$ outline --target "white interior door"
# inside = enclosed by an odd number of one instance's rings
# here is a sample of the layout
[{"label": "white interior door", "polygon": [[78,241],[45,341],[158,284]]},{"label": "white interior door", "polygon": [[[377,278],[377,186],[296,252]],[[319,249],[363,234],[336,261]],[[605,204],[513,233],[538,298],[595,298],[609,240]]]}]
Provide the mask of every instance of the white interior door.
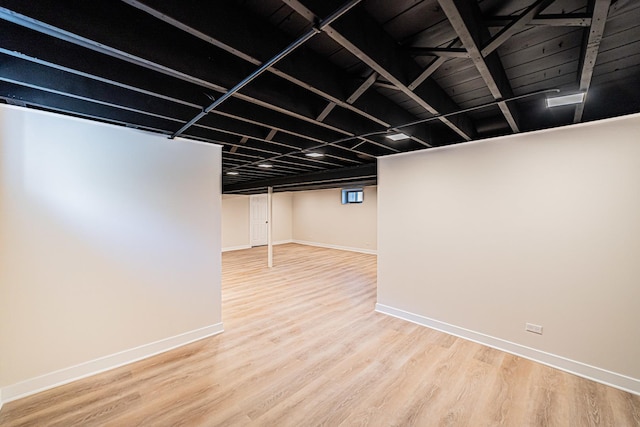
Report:
[{"label": "white interior door", "polygon": [[268,201],[266,193],[259,195],[250,195],[250,225],[251,229],[250,234],[251,246],[257,246],[266,245],[268,242]]}]

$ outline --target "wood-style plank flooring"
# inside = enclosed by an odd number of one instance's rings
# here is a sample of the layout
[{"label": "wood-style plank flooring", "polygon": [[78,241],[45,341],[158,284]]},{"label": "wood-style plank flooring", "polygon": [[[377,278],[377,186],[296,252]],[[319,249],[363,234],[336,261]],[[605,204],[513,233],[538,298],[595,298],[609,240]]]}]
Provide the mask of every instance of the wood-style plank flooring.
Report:
[{"label": "wood-style plank flooring", "polygon": [[10,403],[0,411],[0,426],[43,425],[184,426],[311,426],[316,425],[343,426],[640,426],[640,397],[592,382],[506,353],[374,312],[376,293],[376,256],[289,244],[275,247],[275,268],[266,268],[266,247],[223,254],[223,309],[224,333],[145,360]]}]

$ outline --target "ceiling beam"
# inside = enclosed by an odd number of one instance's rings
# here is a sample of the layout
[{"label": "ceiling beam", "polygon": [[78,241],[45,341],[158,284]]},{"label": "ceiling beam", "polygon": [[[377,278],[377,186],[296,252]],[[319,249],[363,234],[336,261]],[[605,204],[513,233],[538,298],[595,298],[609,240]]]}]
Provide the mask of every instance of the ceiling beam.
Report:
[{"label": "ceiling beam", "polygon": [[[510,98],[514,95],[499,57],[495,51],[485,58],[482,54],[480,49],[484,39],[489,39],[488,29],[483,25],[480,9],[476,2],[472,2],[460,0],[437,0],[445,13],[460,40],[469,53],[470,57],[490,91],[495,100]],[[519,115],[514,105],[499,101],[498,105],[513,132],[520,132]]]},{"label": "ceiling beam", "polygon": [[[407,75],[418,76],[422,70],[414,60],[395,43],[373,19],[357,7],[352,12],[339,21],[323,29],[326,34],[360,60],[395,86],[409,98],[427,112],[434,115],[457,110],[457,106],[437,84],[431,80],[426,80],[415,92],[409,89]],[[451,118],[442,118],[441,121],[465,140],[471,140],[475,135],[475,130],[469,118],[465,114]],[[282,0],[299,14],[312,23],[318,19],[315,13],[305,5],[314,1],[308,1],[304,4],[298,0]],[[319,8],[326,7],[326,4],[320,4]]]},{"label": "ceiling beam", "polygon": [[584,38],[581,50],[581,55],[579,71],[579,85],[580,91],[585,92],[585,98],[581,104],[577,104],[574,115],[574,123],[581,122],[590,86],[594,68],[596,64],[598,52],[603,35],[611,1],[612,0],[590,0],[589,7],[592,11],[592,24]]},{"label": "ceiling beam", "polygon": [[433,60],[421,73],[421,74],[414,79],[407,87],[413,91],[421,84],[425,81],[441,66],[450,58],[442,57],[438,57]]},{"label": "ceiling beam", "polygon": [[238,92],[291,53],[296,49],[301,46],[326,27],[338,19],[363,0],[349,0],[349,1],[322,20],[317,22],[315,26],[300,36],[286,47],[261,65],[205,108],[192,119],[186,123],[172,135],[172,138],[180,135],[203,117],[223,103],[224,101]]},{"label": "ceiling beam", "polygon": [[0,97],[7,99],[13,99],[30,106],[34,106],[48,110],[104,122],[122,125],[131,128],[137,128],[170,135],[170,129],[176,122],[162,118],[120,109],[106,104],[100,104],[78,97],[70,97],[53,91],[49,92],[44,91],[40,88],[20,85],[4,80],[0,80]]},{"label": "ceiling beam", "polygon": [[[104,55],[100,52],[85,49],[81,46],[44,35],[4,21],[0,21],[0,40],[3,51],[18,58],[66,72],[148,95],[156,96],[160,99],[173,101],[200,111],[202,99],[207,99],[203,94],[203,88],[180,79],[174,80],[165,73],[159,74],[145,67],[141,68],[130,62],[123,62],[111,55]],[[248,104],[239,100],[243,98],[241,93],[237,98],[230,99],[215,115],[208,115],[199,126],[212,130],[220,129],[217,123],[222,119],[230,118],[238,121],[237,126],[244,122],[276,129],[286,134],[278,138],[289,137],[293,135],[309,138],[318,143],[337,140],[341,135],[351,135],[371,129],[370,125],[360,125],[351,117],[343,117],[348,112],[343,110],[332,119],[332,123],[346,123],[353,129],[349,132],[338,129],[341,133],[332,133],[336,126],[330,125],[325,130],[315,129],[310,133],[310,127],[280,115],[280,110],[264,102],[252,102]],[[327,155],[348,163],[362,163],[361,156],[379,155],[375,150],[361,148],[357,149],[340,144],[328,144]],[[391,152],[398,152],[398,149],[367,139],[367,142]],[[73,109],[57,107],[56,111],[67,111],[72,114],[78,114]],[[126,120],[107,118],[108,121],[129,124]],[[310,143],[297,142],[298,147],[308,147]],[[236,135],[247,136],[245,132],[234,130]],[[321,123],[307,117],[306,121],[316,124]],[[143,97],[143,103],[148,102],[151,98]],[[24,55],[25,50],[35,56]],[[180,86],[181,90],[171,90],[176,86]],[[95,115],[84,115],[98,120]],[[186,96],[189,100],[174,98]],[[144,128],[151,129],[154,127],[147,124]],[[159,131],[166,133],[166,128],[162,127]],[[256,134],[248,134],[251,138],[256,138]],[[171,112],[171,119],[177,118]],[[23,73],[23,77],[27,77],[29,73]],[[248,119],[247,115],[258,119]],[[105,93],[113,92],[108,89]]]},{"label": "ceiling beam", "polygon": [[[39,90],[43,100],[47,93],[60,95],[70,98],[87,101],[123,110],[171,121],[175,123],[182,122],[199,110],[196,106],[188,106],[161,98],[154,99],[133,90],[112,85],[105,82],[78,75],[12,56],[0,54],[0,66],[2,73],[0,80],[10,83]],[[318,141],[306,140],[302,137],[280,133],[277,140],[273,140],[277,129],[269,129],[265,126],[239,121],[217,114],[206,117],[197,126],[211,131],[220,132],[244,139],[248,138],[280,145],[290,149],[316,146]],[[329,148],[328,153],[344,162],[359,163],[358,158],[345,147]],[[72,104],[66,110],[73,111]],[[263,137],[268,130],[268,136]]]},{"label": "ceiling beam", "polygon": [[[369,88],[375,83],[378,76],[377,72],[372,72],[353,92],[347,99],[347,103],[352,104],[362,97]],[[411,130],[411,138],[413,139],[422,145],[427,147],[431,147],[431,145],[423,140],[427,137],[425,133],[426,127],[422,127],[420,128],[415,128]],[[389,145],[380,143],[374,140],[367,138],[357,138],[363,143],[369,143],[383,148],[392,152],[398,152],[401,151]],[[358,144],[356,147],[360,146],[362,144]]]},{"label": "ceiling beam", "polygon": [[367,79],[365,79],[363,83],[355,89],[353,93],[347,98],[346,103],[352,104],[370,88],[376,80],[378,76],[377,72],[372,72]]},{"label": "ceiling beam", "polygon": [[[277,175],[282,171],[293,171],[297,173],[302,173],[317,170],[322,170],[327,168],[327,166],[337,167],[344,166],[328,162],[323,164],[306,162],[307,159],[297,158],[291,157],[291,158],[279,160],[281,167],[277,169],[275,168],[269,168],[270,171]],[[227,147],[231,148],[228,152],[230,154],[240,154],[237,152],[230,151],[234,147],[241,148],[243,153],[256,153],[252,155],[257,159],[265,158],[263,157],[276,154],[279,152],[247,147],[238,147],[237,143],[222,143],[223,147]],[[191,138],[192,138],[198,135],[192,135]]]},{"label": "ceiling beam", "polygon": [[314,172],[293,177],[282,177],[244,182],[232,184],[224,184],[223,189],[224,194],[254,192],[270,186],[277,190],[284,191],[294,186],[298,187],[306,185],[331,184],[337,184],[344,183],[346,184],[357,181],[366,182],[370,184],[376,182],[377,172],[377,164],[374,162],[363,165],[352,167],[326,170],[318,172]]},{"label": "ceiling beam", "polygon": [[[237,59],[219,56],[224,52],[207,51],[208,57],[193,55],[190,51],[181,49],[177,40],[162,40],[164,34],[151,38],[142,37],[137,33],[127,33],[128,29],[122,29],[117,32],[107,31],[103,27],[115,27],[122,18],[112,7],[100,9],[100,21],[92,21],[83,14],[82,7],[88,7],[81,1],[78,6],[65,8],[64,26],[70,23],[75,26],[72,33],[22,13],[29,13],[62,25],[62,17],[55,13],[56,7],[48,6],[49,0],[39,0],[26,3],[20,2],[7,2],[18,8],[21,13],[0,7],[0,18],[18,25],[95,52],[184,81],[199,86],[204,90],[210,90],[216,96],[227,91],[225,84],[233,81],[237,82],[240,78],[233,78],[234,74],[246,76],[251,69],[248,63],[241,67]],[[273,90],[267,93],[252,86],[235,95],[238,99],[321,126],[344,135],[352,135],[358,132],[358,128],[350,129],[353,120],[340,120],[336,117],[330,122],[318,122],[315,118],[315,112],[323,100],[296,86],[282,86],[283,81],[268,81]],[[23,52],[38,50],[38,44],[27,42]],[[220,72],[210,66],[211,62],[222,65]],[[84,56],[82,52],[76,59],[76,63],[81,61]],[[65,61],[69,58],[60,58],[53,61]],[[135,38],[135,44],[128,41]],[[121,7],[129,8],[123,3]],[[215,82],[221,79],[225,81]]]},{"label": "ceiling beam", "polygon": [[523,13],[508,24],[488,41],[481,51],[482,56],[486,57],[487,56],[494,51],[512,36],[521,30],[540,12],[550,5],[555,0],[537,0],[526,9]]},{"label": "ceiling beam", "polygon": [[[375,83],[378,74],[374,72],[360,84],[347,99],[347,103],[352,104],[362,96],[367,90],[370,87]],[[378,142],[368,138],[364,138],[360,137],[359,140],[363,143],[369,143],[393,152],[400,152],[396,149],[395,148],[385,144],[381,144]],[[330,101],[318,116],[317,120],[324,121],[331,112],[336,107],[335,103]],[[414,137],[415,140],[425,146],[431,146],[422,140],[425,136],[423,129],[414,132],[422,137]],[[356,146],[362,145],[360,144]]]},{"label": "ceiling beam", "polygon": [[[449,58],[441,56],[434,59],[408,86],[409,89],[413,91],[428,78],[441,66],[446,62]],[[456,38],[446,47],[450,49],[455,47],[459,43],[459,39]]]},{"label": "ceiling beam", "polygon": [[[379,75],[374,71],[359,85],[347,99],[347,102],[351,104],[362,98],[366,98],[362,105],[368,105],[373,101],[369,98],[379,96],[376,92],[368,91],[368,90],[376,81]],[[430,129],[426,127],[414,127],[407,132],[411,138],[413,140],[425,147],[431,147],[430,143],[425,141],[429,141],[432,139]],[[396,153],[400,152],[400,150],[386,143],[381,143],[369,138],[359,138],[361,143],[355,146],[357,147],[366,142],[383,148],[389,151]]]},{"label": "ceiling beam", "polygon": [[244,102],[236,99],[231,99],[220,109],[214,111],[214,115],[219,115],[269,128],[273,128],[292,136],[311,140],[317,142],[336,139],[345,134],[335,132],[330,129],[320,128],[313,126],[310,127],[305,121],[300,120],[296,120],[283,113],[265,107]]},{"label": "ceiling beam", "polygon": [[[0,37],[1,53],[44,66],[137,92],[146,95],[145,102],[156,98],[173,102],[200,110],[203,101],[208,99],[206,89],[185,81],[171,78],[165,74],[156,73],[148,69],[85,49],[74,44],[67,43],[4,21],[0,20]],[[216,110],[214,116],[221,116],[214,120],[219,121],[221,117],[233,119],[241,123],[247,123],[279,130],[289,138],[297,137],[317,142],[333,141],[345,135],[352,135],[362,130],[355,127],[349,132],[303,116],[286,117],[292,115],[264,103],[255,102],[245,102],[241,95],[229,100],[220,110]],[[334,116],[333,123],[346,123],[353,127],[357,121],[345,116],[346,110]],[[361,156],[362,151],[355,151],[339,145],[334,146],[344,151],[340,156],[352,161],[347,154],[349,150]],[[212,115],[204,119],[209,125]],[[22,78],[27,78],[29,73],[22,73]],[[307,126],[304,122],[322,126]],[[368,94],[376,94],[371,90]]]},{"label": "ceiling beam", "polygon": [[[239,142],[239,144],[244,144],[248,141],[248,137],[244,136],[243,136]],[[230,153],[235,153],[239,147],[240,146],[235,146],[230,149]]]},{"label": "ceiling beam", "polygon": [[197,108],[178,104],[162,99],[154,99],[152,103],[147,99],[134,91],[122,88],[116,88],[104,82],[96,81],[86,77],[75,75],[56,69],[0,53],[1,80],[24,86],[29,86],[49,92],[112,106],[137,113],[164,118],[175,122],[179,122],[192,115]]},{"label": "ceiling beam", "polygon": [[329,101],[327,105],[320,113],[316,118],[316,120],[320,122],[324,121],[331,111],[335,108],[337,104],[334,102]]},{"label": "ceiling beam", "polygon": [[[168,2],[161,0],[121,0],[124,2],[161,20],[255,65],[260,65],[270,58],[264,56],[269,52],[275,53],[288,43],[290,38],[275,28],[235,5],[225,2],[203,2],[196,0],[186,0],[179,2]],[[316,117],[318,121],[323,122],[330,111],[337,106],[349,110],[381,125],[387,127],[412,121],[415,117],[382,95],[373,92],[366,107],[348,101],[350,87],[358,84],[357,77],[349,74],[310,49],[302,47],[281,60],[267,71],[311,92],[336,105],[323,108]],[[431,133],[418,128],[414,136],[425,143],[431,137]],[[238,37],[238,33],[256,35],[252,37]],[[194,10],[202,10],[199,14],[189,13]]]},{"label": "ceiling beam", "polygon": [[278,132],[277,129],[271,129],[265,138],[265,141],[272,141],[275,136],[277,133]]},{"label": "ceiling beam", "polygon": [[[261,21],[231,4],[187,0],[179,2],[168,2],[160,0],[122,0],[123,2],[246,61],[254,65],[261,66],[269,59],[264,52],[278,52],[289,43],[289,39],[271,26]],[[348,78],[341,71],[307,49],[299,56],[304,56],[304,61],[297,58],[295,51],[279,59],[277,64],[273,65],[266,70],[337,104],[350,109],[383,125],[389,125],[384,121],[372,116],[361,110],[347,106],[336,82]],[[240,33],[256,35],[253,37],[237,37]],[[193,10],[201,10],[196,15]]]},{"label": "ceiling beam", "polygon": [[[526,24],[529,26],[569,26],[587,27],[591,25],[591,15],[584,13],[570,13],[568,14],[539,14]],[[489,27],[503,27],[513,21],[514,17],[512,16],[496,16],[484,19],[485,24]]]}]

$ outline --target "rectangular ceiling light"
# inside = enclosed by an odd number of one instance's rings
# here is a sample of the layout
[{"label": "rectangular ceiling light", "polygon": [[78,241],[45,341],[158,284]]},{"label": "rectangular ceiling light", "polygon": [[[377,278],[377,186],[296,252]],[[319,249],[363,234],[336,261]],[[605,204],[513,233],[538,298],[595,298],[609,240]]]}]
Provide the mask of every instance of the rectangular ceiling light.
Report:
[{"label": "rectangular ceiling light", "polygon": [[238,175],[239,173],[235,171],[230,171],[225,174],[229,175]]},{"label": "rectangular ceiling light", "polygon": [[271,164],[258,164],[258,167],[265,168],[271,168],[274,166]]},{"label": "rectangular ceiling light", "polygon": [[316,158],[323,157],[324,157],[324,155],[323,153],[315,152],[311,152],[304,154],[308,157]]},{"label": "rectangular ceiling light", "polygon": [[392,134],[386,135],[386,138],[396,141],[402,140],[410,138],[411,137],[403,133],[394,133],[396,134]]},{"label": "rectangular ceiling light", "polygon": [[546,105],[548,108],[560,106],[578,104],[583,102],[585,97],[585,93],[583,92],[568,95],[553,97],[546,97]]}]

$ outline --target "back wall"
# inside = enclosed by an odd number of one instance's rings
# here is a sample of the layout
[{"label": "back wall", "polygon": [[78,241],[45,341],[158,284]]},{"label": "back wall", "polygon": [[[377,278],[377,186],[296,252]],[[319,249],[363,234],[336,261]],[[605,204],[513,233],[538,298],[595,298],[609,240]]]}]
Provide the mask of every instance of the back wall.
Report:
[{"label": "back wall", "polygon": [[[375,186],[364,187],[364,200],[362,204],[341,205],[341,189],[316,190],[292,192],[273,193],[273,238],[274,244],[293,242],[303,244],[369,253],[376,253],[377,243],[377,190]],[[231,250],[245,249],[250,247],[249,195],[222,195],[222,239],[224,251]]]},{"label": "back wall", "polygon": [[293,199],[293,233],[294,241],[300,243],[368,253],[376,253],[377,247],[377,190],[376,186],[364,187],[364,194],[363,203],[341,205],[341,189],[331,189],[295,192]]}]

